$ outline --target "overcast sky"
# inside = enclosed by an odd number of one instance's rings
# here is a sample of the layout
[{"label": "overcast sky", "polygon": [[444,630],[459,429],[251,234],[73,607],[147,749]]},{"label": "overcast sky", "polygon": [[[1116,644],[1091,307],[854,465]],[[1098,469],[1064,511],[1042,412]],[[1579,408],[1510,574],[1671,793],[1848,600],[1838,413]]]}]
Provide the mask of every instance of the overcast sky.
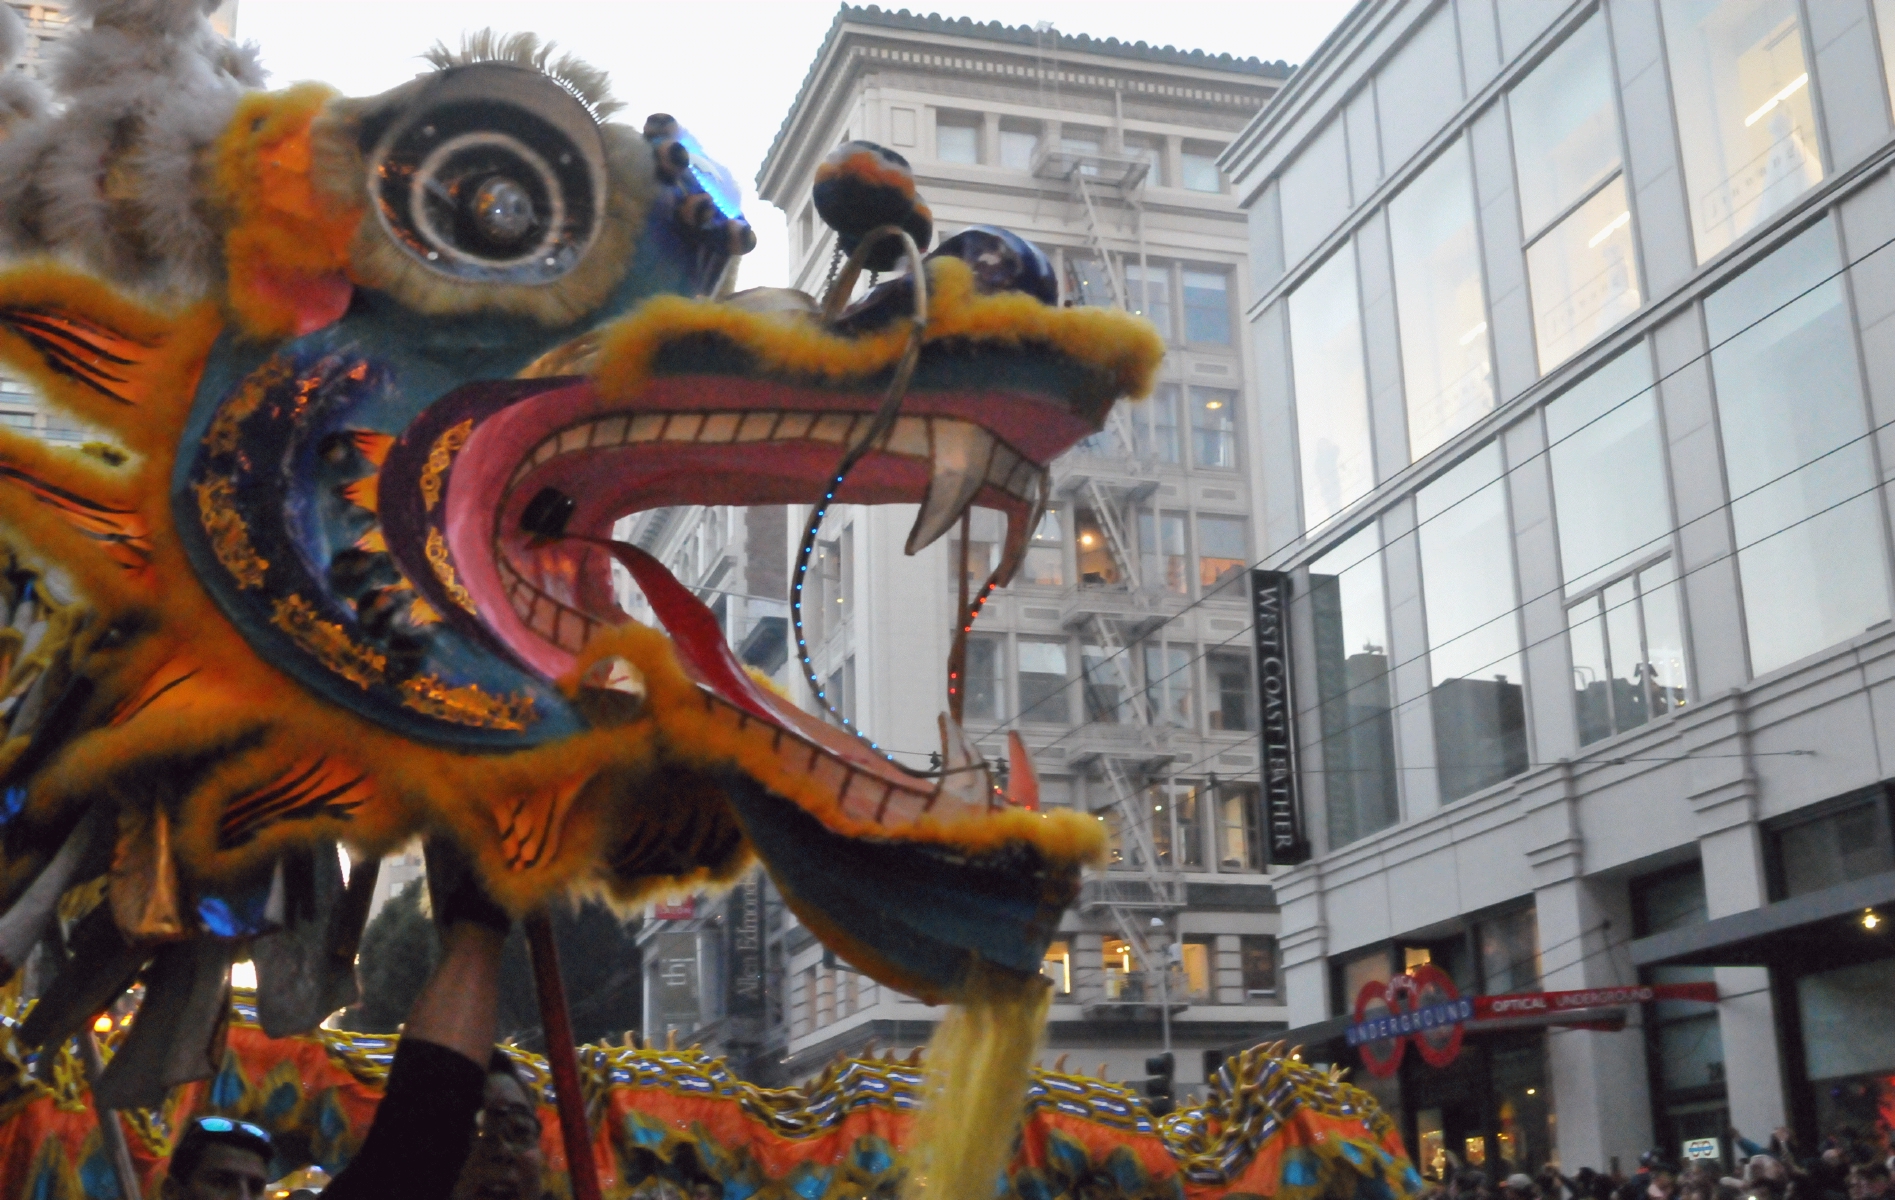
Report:
[{"label": "overcast sky", "polygon": [[[758,229],[759,245],[743,266],[741,286],[782,285],[786,276],[786,245],[781,214],[755,199],[752,180],[838,9],[830,0],[643,2],[619,0],[239,0],[237,37],[258,43],[273,87],[316,78],[356,96],[394,87],[424,68],[417,56],[437,39],[457,44],[462,32],[491,26],[506,33],[529,28],[611,72],[614,94],[628,105],[619,118],[639,125],[650,111],[675,114],[744,185],[746,215]],[[1306,57],[1351,6],[1343,0],[1016,0],[1010,3],[962,2],[940,6],[941,15],[1028,25],[1050,19],[1060,31],[1298,63]]]}]

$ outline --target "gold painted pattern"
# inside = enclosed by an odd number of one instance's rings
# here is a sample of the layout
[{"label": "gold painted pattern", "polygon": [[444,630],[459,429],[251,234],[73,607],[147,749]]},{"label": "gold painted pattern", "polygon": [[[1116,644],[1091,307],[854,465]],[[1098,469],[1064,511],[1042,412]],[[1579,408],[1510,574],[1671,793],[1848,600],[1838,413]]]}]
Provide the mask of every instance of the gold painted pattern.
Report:
[{"label": "gold painted pattern", "polygon": [[528,722],[536,719],[534,700],[529,693],[518,692],[508,697],[496,697],[473,684],[451,688],[433,674],[407,678],[399,687],[405,705],[427,715],[459,724],[516,731],[525,729]]},{"label": "gold painted pattern", "polygon": [[318,658],[328,669],[364,689],[384,681],[386,672],[386,657],[353,641],[341,625],[323,619],[309,602],[298,594],[274,602],[272,621],[306,651]]},{"label": "gold painted pattern", "polygon": [[433,444],[419,479],[419,486],[424,499],[425,510],[431,512],[440,501],[443,488],[443,477],[451,465],[453,458],[465,445],[472,432],[473,420],[469,418],[444,431]]},{"label": "gold painted pattern", "polygon": [[272,358],[268,363],[245,378],[235,395],[221,407],[204,437],[204,444],[213,455],[229,455],[239,450],[240,425],[255,412],[268,393],[286,380],[291,375],[290,364],[281,358]]},{"label": "gold painted pattern", "polygon": [[424,547],[425,556],[434,574],[451,599],[460,607],[472,615],[477,611],[470,593],[458,581],[454,567],[450,561],[444,537],[438,529],[430,528]]},{"label": "gold painted pattern", "polygon": [[243,590],[263,586],[269,562],[257,554],[249,538],[247,528],[234,503],[235,486],[230,478],[219,476],[194,485],[201,523],[219,561]]}]

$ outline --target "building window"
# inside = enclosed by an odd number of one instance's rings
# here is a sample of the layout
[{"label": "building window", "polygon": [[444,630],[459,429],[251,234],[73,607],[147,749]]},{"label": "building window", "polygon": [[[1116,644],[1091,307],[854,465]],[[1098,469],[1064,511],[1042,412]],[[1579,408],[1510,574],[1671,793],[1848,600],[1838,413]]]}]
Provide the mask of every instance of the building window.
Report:
[{"label": "building window", "polygon": [[1895,994],[1895,958],[1887,958],[1809,974],[1796,979],[1796,994],[1806,1073],[1818,1129],[1840,1129],[1884,1117],[1895,1091],[1895,1037],[1886,1018],[1889,997]]},{"label": "building window", "polygon": [[1813,116],[1812,89],[1794,0],[1662,0],[1661,8],[1698,260],[1707,260],[1821,180],[1824,175]]},{"label": "building window", "polygon": [[1174,786],[1169,788],[1175,821],[1179,866],[1188,870],[1204,870],[1207,866],[1205,847],[1207,828],[1206,822],[1208,799],[1203,790],[1194,786]]},{"label": "building window", "polygon": [[981,129],[981,119],[978,115],[946,112],[938,112],[936,119],[936,155],[939,161],[962,164],[977,164],[980,160],[979,148]]},{"label": "building window", "polygon": [[1143,316],[1153,324],[1167,342],[1176,338],[1172,322],[1171,274],[1169,267],[1126,263],[1124,269],[1127,286],[1127,303],[1130,311]]},{"label": "building window", "polygon": [[1138,515],[1139,545],[1143,582],[1147,588],[1159,588],[1177,594],[1188,594],[1189,580],[1188,553],[1186,547],[1186,518],[1182,513],[1141,511]]},{"label": "building window", "polygon": [[1186,142],[1180,156],[1180,184],[1187,190],[1209,193],[1216,193],[1224,190],[1224,182],[1216,161],[1223,148],[1207,144]]},{"label": "building window", "polygon": [[1213,650],[1206,654],[1207,704],[1207,723],[1211,730],[1228,732],[1253,731],[1257,728],[1254,718],[1255,704],[1249,655],[1231,650]]},{"label": "building window", "polygon": [[1239,517],[1201,515],[1197,519],[1199,576],[1200,589],[1207,592],[1239,574],[1248,566],[1244,519]]},{"label": "building window", "polygon": [[1418,459],[1493,409],[1494,397],[1488,326],[1475,221],[1471,168],[1465,141],[1458,140],[1390,203],[1388,212],[1411,454]]},{"label": "building window", "polygon": [[1638,308],[1641,302],[1627,193],[1622,175],[1617,106],[1604,21],[1596,16],[1579,28],[1513,90],[1508,100],[1522,218],[1527,235],[1527,261],[1540,369],[1547,372]]},{"label": "building window", "polygon": [[1122,564],[1117,556],[1118,547],[1113,544],[1113,534],[1109,534],[1104,519],[1097,509],[1077,505],[1073,510],[1073,526],[1075,530],[1075,557],[1080,585],[1091,587],[1117,587],[1125,582]]},{"label": "building window", "polygon": [[1372,949],[1358,952],[1340,960],[1331,959],[1331,1010],[1334,1015],[1352,1014],[1359,993],[1370,984],[1385,985],[1392,975],[1390,950],[1384,945]]},{"label": "building window", "polygon": [[1228,273],[1220,271],[1195,270],[1187,268],[1182,271],[1185,342],[1227,345],[1231,343],[1231,319],[1228,290]]},{"label": "building window", "polygon": [[1642,346],[1623,353],[1552,401],[1544,410],[1563,578],[1569,595],[1589,589],[1641,559],[1662,553],[1670,543],[1671,520],[1662,439],[1649,359]]},{"label": "building window", "polygon": [[1431,698],[1437,773],[1443,801],[1459,799],[1525,770],[1527,758],[1522,671],[1510,537],[1498,444],[1491,442],[1416,494],[1417,516],[1432,683]]},{"label": "building window", "polygon": [[1064,256],[1065,266],[1065,300],[1070,305],[1084,307],[1116,307],[1115,289],[1110,268],[1103,260],[1086,254],[1069,253]]},{"label": "building window", "polygon": [[1215,1003],[1215,947],[1207,938],[1185,938],[1179,948],[1184,998],[1194,1004]]},{"label": "building window", "polygon": [[1372,522],[1309,565],[1309,589],[1321,733],[1324,795],[1329,848],[1335,849],[1393,825],[1399,818],[1399,798],[1393,746],[1387,624],[1379,531]]},{"label": "building window", "polygon": [[1585,745],[1631,729],[1686,705],[1687,692],[1675,567],[1668,558],[1612,582],[1568,608],[1580,743]]},{"label": "building window", "polygon": [[1260,792],[1255,784],[1225,783],[1214,789],[1217,823],[1218,868],[1223,872],[1263,870],[1263,845],[1259,823]]},{"label": "building window", "polygon": [[1069,673],[1069,647],[1064,640],[1023,638],[1017,641],[1020,720],[1032,722],[1064,725],[1070,722],[1070,706],[1067,698]]},{"label": "building window", "polygon": [[1018,576],[1017,582],[1042,586],[1065,586],[1064,512],[1057,508],[1048,508],[1035,527]]},{"label": "building window", "polygon": [[1128,134],[1123,135],[1122,142],[1124,156],[1146,164],[1147,172],[1144,182],[1149,186],[1163,186],[1166,181],[1164,177],[1164,138],[1154,135]]},{"label": "building window", "polygon": [[1891,100],[1895,102],[1895,0],[1874,0],[1874,14],[1880,42],[1886,83]]},{"label": "building window", "polygon": [[964,668],[964,717],[998,721],[1005,719],[1004,670],[1003,641],[998,637],[989,635],[970,635],[967,640]]},{"label": "building window", "polygon": [[1042,960],[1041,974],[1051,982],[1055,993],[1062,995],[1070,994],[1072,990],[1072,976],[1070,943],[1064,939],[1049,943]]},{"label": "building window", "polygon": [[1004,168],[1015,170],[1030,170],[1039,147],[1040,131],[1038,124],[1003,120],[999,132],[1000,165]]},{"label": "building window", "polygon": [[1895,870],[1895,840],[1891,836],[1890,800],[1885,789],[1879,786],[1866,793],[1820,807],[1814,815],[1801,814],[1772,824],[1767,833],[1772,899],[1785,900],[1856,879]]},{"label": "building window", "polygon": [[1167,790],[1163,785],[1153,785],[1146,790],[1141,818],[1152,841],[1154,861],[1161,867],[1169,867],[1173,865],[1172,811]]},{"label": "building window", "polygon": [[1128,650],[1112,650],[1100,645],[1081,644],[1081,670],[1083,682],[1084,720],[1094,723],[1113,724],[1129,721],[1131,717],[1129,709],[1133,694]]},{"label": "building window", "polygon": [[1537,991],[1540,985],[1541,971],[1536,909],[1529,906],[1512,912],[1480,921],[1475,928],[1475,939],[1479,955],[1482,991],[1489,995]]},{"label": "building window", "polygon": [[[1724,1137],[1726,1130],[1722,1111],[1727,1103],[1720,1024],[1716,1004],[1667,1000],[1646,1007],[1645,1038],[1658,1130],[1665,1143],[1676,1145],[1688,1137]],[[1708,919],[1702,866],[1696,862],[1631,882],[1633,935],[1645,937],[1701,923]],[[1713,967],[1665,966],[1640,970],[1640,983],[1671,984],[1715,981]]]},{"label": "building window", "polygon": [[1886,570],[1873,464],[1834,227],[1827,217],[1714,293],[1704,301],[1729,491],[1753,673],[1762,674],[1853,636],[1889,616]]},{"label": "building window", "polygon": [[1067,126],[1062,126],[1059,150],[1071,159],[1079,160],[1078,167],[1079,173],[1086,176],[1096,176],[1100,174],[1100,167],[1097,161],[1103,150],[1103,134],[1099,131]]},{"label": "building window", "polygon": [[1194,659],[1189,646],[1174,644],[1158,644],[1147,642],[1142,648],[1146,685],[1145,700],[1151,724],[1186,729],[1194,728],[1192,709],[1194,691],[1191,667]]},{"label": "building window", "polygon": [[1143,980],[1139,965],[1133,957],[1129,943],[1120,938],[1108,937],[1102,941],[1102,965],[1105,975],[1105,996],[1108,1001],[1140,1001],[1144,999]]},{"label": "building window", "polygon": [[1277,993],[1277,969],[1276,938],[1264,935],[1243,935],[1239,938],[1243,987],[1246,999],[1253,1000],[1273,998]]},{"label": "building window", "polygon": [[1229,390],[1192,386],[1189,390],[1194,464],[1200,468],[1219,469],[1235,469],[1237,465],[1236,438],[1236,409],[1237,393]]},{"label": "building window", "polygon": [[1182,460],[1178,409],[1180,396],[1178,385],[1161,383],[1142,408],[1133,410],[1135,450],[1140,457],[1153,458],[1162,463],[1178,463]]},{"label": "building window", "polygon": [[1316,528],[1371,490],[1374,480],[1354,250],[1346,245],[1301,283],[1287,299],[1305,530]]},{"label": "building window", "polygon": [[965,576],[970,597],[975,594],[998,566],[1005,538],[1004,517],[996,510],[975,506],[969,512],[968,553],[963,557],[959,523],[952,528],[948,542],[948,581],[951,594],[958,594],[959,583],[956,577],[965,562]]}]

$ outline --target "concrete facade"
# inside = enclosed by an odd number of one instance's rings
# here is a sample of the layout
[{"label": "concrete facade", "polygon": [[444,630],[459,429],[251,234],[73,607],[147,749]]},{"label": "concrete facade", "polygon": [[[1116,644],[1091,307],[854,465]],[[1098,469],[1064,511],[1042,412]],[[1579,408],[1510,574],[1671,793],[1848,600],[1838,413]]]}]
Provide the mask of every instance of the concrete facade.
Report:
[{"label": "concrete facade", "polygon": [[[1259,557],[1296,578],[1303,791],[1315,857],[1277,878],[1291,1025],[1334,1033],[1371,970],[1465,936],[1479,958],[1492,914],[1530,911],[1537,931],[1530,985],[1493,989],[1472,965],[1458,981],[1468,990],[1576,989],[1668,980],[1640,950],[1665,881],[1697,874],[1696,921],[1762,911],[1796,893],[1791,829],[1825,802],[1868,795],[1885,815],[1891,741],[1887,436],[1895,194],[1888,60],[1895,5],[1847,0],[1819,4],[1368,0],[1357,7],[1222,159],[1250,223]],[[1801,975],[1750,964],[1716,967],[1715,1028],[1699,1023],[1691,1057],[1665,1037],[1666,1006],[1634,1008],[1623,1033],[1555,1027],[1535,1035],[1552,1095],[1544,1136],[1566,1170],[1617,1163],[1734,1125],[1755,1139],[1787,1121],[1809,1137],[1833,1116],[1799,1064],[1812,1059],[1783,1003]],[[1317,632],[1334,592],[1349,623],[1380,629],[1374,693],[1340,697]],[[1512,746],[1482,786],[1467,787],[1457,759],[1491,749],[1464,721],[1455,690],[1497,673],[1521,715],[1492,717],[1484,730]],[[1453,385],[1478,398],[1437,440],[1431,359],[1472,365]],[[1385,781],[1393,806],[1369,821],[1338,781],[1357,770]],[[1299,437],[1366,461],[1356,480],[1329,474]],[[1429,1120],[1412,1098],[1431,1084],[1410,1069],[1401,1078],[1424,1160]],[[1349,728],[1385,729],[1386,763],[1363,756]],[[1481,1138],[1513,1119],[1496,1081]],[[1347,315],[1318,312],[1318,292],[1335,278]],[[1429,299],[1469,307],[1444,334]],[[1816,413],[1834,413],[1831,433],[1794,444]],[[1879,1050],[1863,1049],[1860,1070],[1881,1071]]]}]

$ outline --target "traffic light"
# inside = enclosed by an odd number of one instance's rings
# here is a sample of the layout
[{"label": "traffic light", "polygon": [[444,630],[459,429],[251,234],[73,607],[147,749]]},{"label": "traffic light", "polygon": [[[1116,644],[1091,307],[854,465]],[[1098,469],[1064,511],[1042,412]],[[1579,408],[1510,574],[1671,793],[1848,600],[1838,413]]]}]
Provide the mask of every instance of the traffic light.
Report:
[{"label": "traffic light", "polygon": [[1145,1066],[1148,1076],[1144,1083],[1144,1091],[1147,1098],[1147,1106],[1154,1116],[1161,1117],[1171,1113],[1175,1107],[1173,1085],[1175,1070],[1175,1059],[1172,1053],[1166,1052],[1146,1058]]}]

